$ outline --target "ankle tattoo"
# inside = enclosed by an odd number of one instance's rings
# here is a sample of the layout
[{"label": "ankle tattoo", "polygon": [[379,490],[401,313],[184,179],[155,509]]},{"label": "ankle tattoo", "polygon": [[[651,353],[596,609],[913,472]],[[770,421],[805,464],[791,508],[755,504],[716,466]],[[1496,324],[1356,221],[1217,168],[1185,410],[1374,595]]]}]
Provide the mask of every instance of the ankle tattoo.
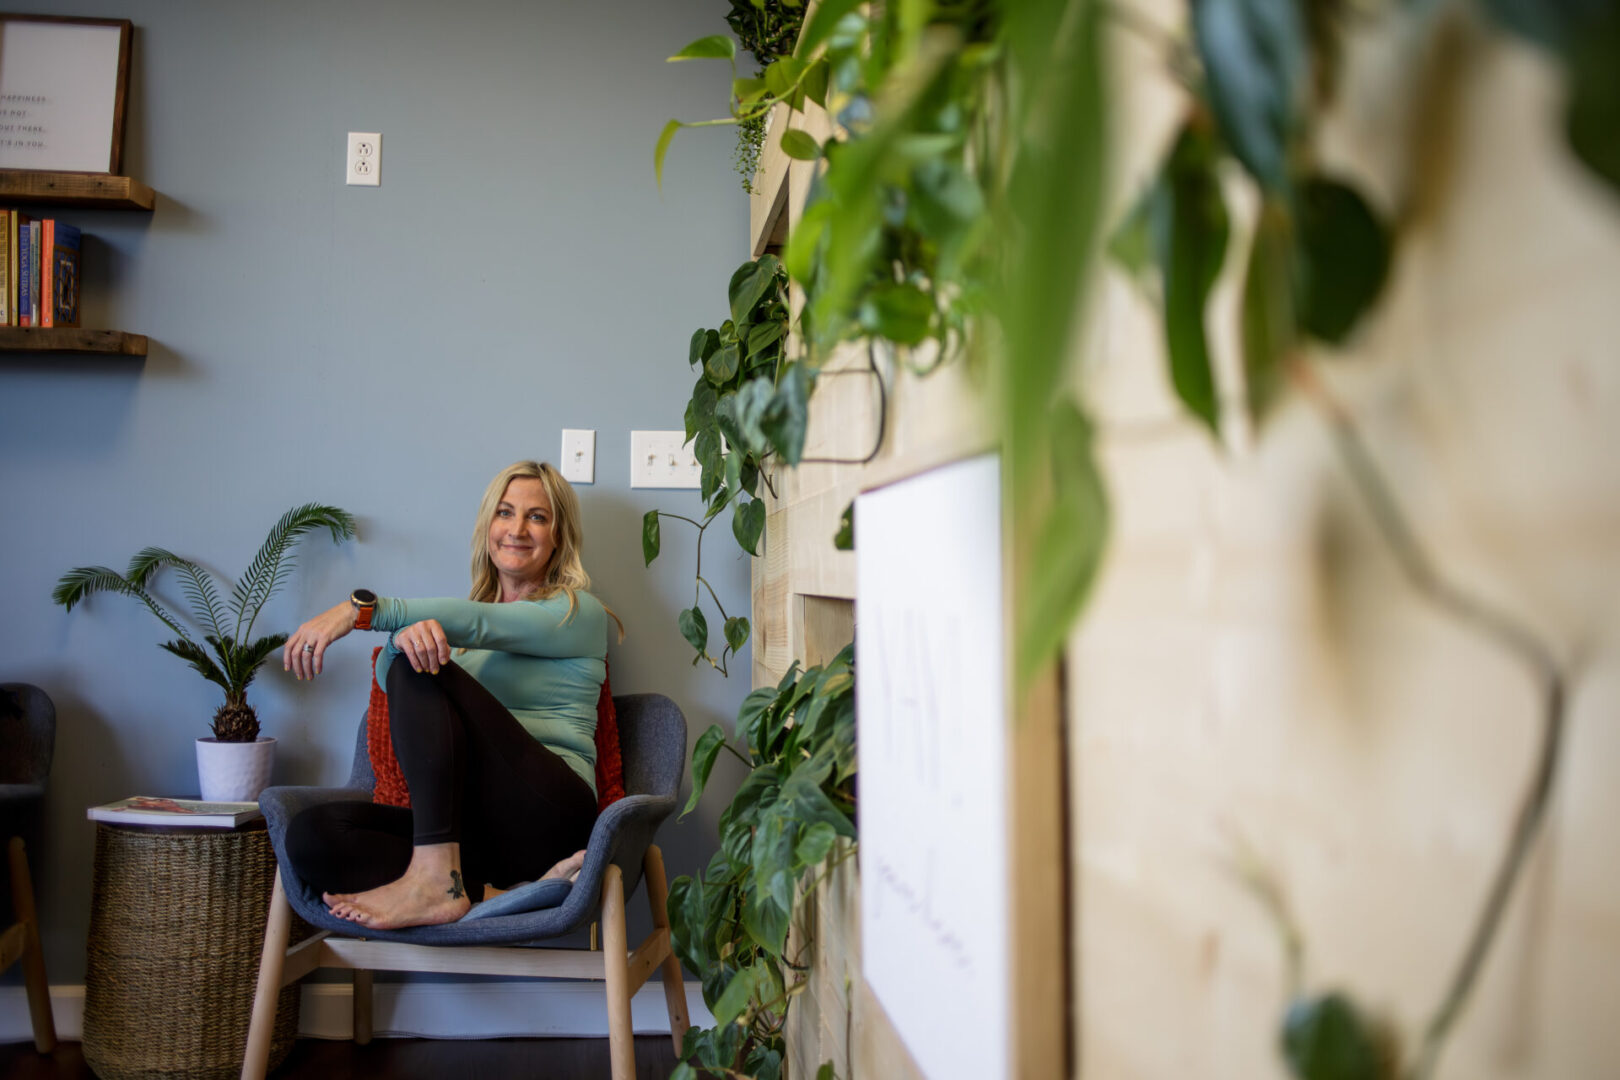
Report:
[{"label": "ankle tattoo", "polygon": [[451,884],[448,894],[452,899],[461,899],[465,894],[461,872],[457,870],[450,870]]}]

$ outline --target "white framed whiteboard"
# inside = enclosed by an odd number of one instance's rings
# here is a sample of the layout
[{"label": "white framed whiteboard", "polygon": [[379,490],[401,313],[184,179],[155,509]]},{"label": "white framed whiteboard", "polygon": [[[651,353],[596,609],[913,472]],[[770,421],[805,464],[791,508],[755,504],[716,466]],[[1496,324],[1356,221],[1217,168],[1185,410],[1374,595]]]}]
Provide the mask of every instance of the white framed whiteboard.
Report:
[{"label": "white framed whiteboard", "polygon": [[910,1053],[929,1080],[1003,1078],[1009,1074],[1010,980],[1007,724],[999,458],[991,455],[947,465],[858,496],[855,502],[857,627],[856,644],[862,973]]}]

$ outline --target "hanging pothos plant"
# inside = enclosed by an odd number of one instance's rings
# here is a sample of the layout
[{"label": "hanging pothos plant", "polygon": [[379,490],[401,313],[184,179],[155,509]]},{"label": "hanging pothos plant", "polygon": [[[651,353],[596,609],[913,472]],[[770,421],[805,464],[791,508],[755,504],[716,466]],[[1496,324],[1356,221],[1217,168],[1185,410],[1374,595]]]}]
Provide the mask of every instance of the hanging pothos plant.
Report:
[{"label": "hanging pothos plant", "polygon": [[[756,78],[762,77],[765,68],[780,59],[791,55],[805,14],[804,0],[731,0],[731,12],[725,17],[742,49],[752,54],[757,65]],[[742,187],[752,195],[755,191],[753,184],[767,132],[767,115],[760,114],[739,119],[734,165],[742,180]]]},{"label": "hanging pothos plant", "polygon": [[[696,651],[692,663],[705,659],[726,675],[729,661],[749,640],[751,629],[747,617],[727,615],[711,585],[702,576],[702,542],[708,526],[729,506],[732,510],[732,532],[743,551],[756,556],[766,514],[759,487],[771,485],[764,468],[771,459],[797,464],[802,456],[809,398],[816,380],[812,368],[786,359],[788,324],[787,278],[777,257],[767,255],[739,266],[728,287],[731,316],[717,328],[699,328],[691,338],[688,359],[699,372],[685,415],[685,430],[701,467],[700,493],[706,509],[702,521],[655,509],[644,514],[642,534],[644,561],[648,566],[661,551],[661,517],[684,521],[697,528],[697,588],[693,606],[678,615],[680,633]],[[722,620],[723,643],[714,655],[709,646],[709,626],[701,604],[705,588]]]},{"label": "hanging pothos plant", "polygon": [[[787,953],[787,938],[797,890],[814,888],[813,873],[823,876],[855,850],[852,845],[833,855],[839,837],[853,840],[856,766],[853,646],[846,646],[830,663],[800,673],[796,663],[776,686],[756,689],[744,700],[736,723],[736,746],[719,725],[713,725],[698,739],[693,758],[693,789],[682,815],[695,808],[719,754],[725,750],[749,770],[719,822],[720,846],[702,875],[678,877],[670,887],[668,907],[675,952],[701,978],[704,1000],[717,1022],[713,1029],[690,1028],[672,1080],[688,1080],[697,1075],[778,1080],[785,1054],[784,1024],[790,1001],[802,991],[808,963]],[[822,1066],[821,1076],[831,1076],[831,1065]]]}]

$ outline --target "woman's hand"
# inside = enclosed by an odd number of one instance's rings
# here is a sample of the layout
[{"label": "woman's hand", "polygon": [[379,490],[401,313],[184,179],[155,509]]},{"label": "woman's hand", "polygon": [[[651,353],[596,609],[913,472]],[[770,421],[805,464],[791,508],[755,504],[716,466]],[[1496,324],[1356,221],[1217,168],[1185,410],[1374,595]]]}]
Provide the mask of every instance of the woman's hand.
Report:
[{"label": "woman's hand", "polygon": [[403,653],[417,672],[427,671],[434,674],[438,673],[442,664],[450,662],[450,645],[441,624],[436,619],[426,619],[401,629],[394,636],[395,647]]},{"label": "woman's hand", "polygon": [[322,671],[324,654],[328,645],[349,633],[353,629],[358,613],[351,603],[346,601],[318,615],[301,625],[283,646],[283,670],[293,672],[298,679],[312,679]]}]

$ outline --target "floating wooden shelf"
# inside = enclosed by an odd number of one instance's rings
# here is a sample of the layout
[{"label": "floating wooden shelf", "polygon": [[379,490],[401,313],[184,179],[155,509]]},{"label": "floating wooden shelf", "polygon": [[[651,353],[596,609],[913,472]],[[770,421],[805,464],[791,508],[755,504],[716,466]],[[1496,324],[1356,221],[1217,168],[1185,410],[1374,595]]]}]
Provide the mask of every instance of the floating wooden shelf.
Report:
[{"label": "floating wooden shelf", "polygon": [[151,211],[156,197],[153,189],[129,177],[95,173],[0,169],[0,203],[23,204],[42,204],[94,208]]},{"label": "floating wooden shelf", "polygon": [[0,327],[0,352],[49,352],[101,354],[145,357],[148,351],[148,338],[144,335],[112,330],[97,330],[69,328]]}]

